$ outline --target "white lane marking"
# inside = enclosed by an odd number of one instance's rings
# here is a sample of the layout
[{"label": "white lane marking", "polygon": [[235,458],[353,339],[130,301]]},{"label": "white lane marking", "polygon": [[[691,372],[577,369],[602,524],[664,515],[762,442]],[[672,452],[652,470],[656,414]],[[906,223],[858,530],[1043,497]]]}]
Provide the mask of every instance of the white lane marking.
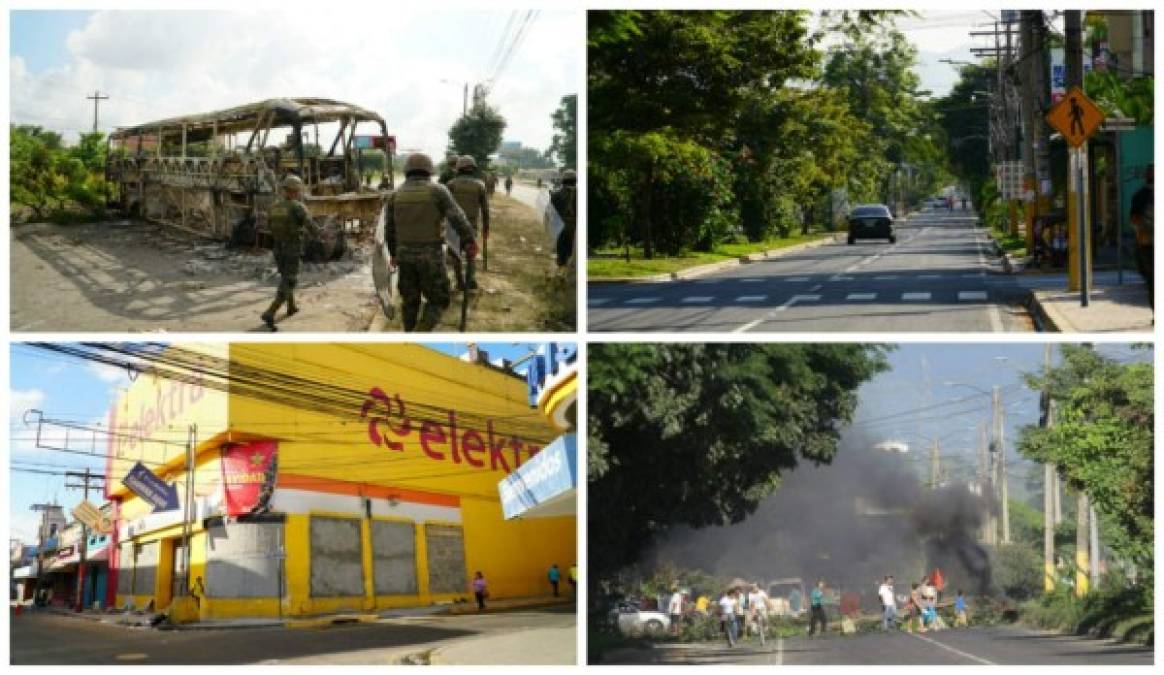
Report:
[{"label": "white lane marking", "polygon": [[634,305],[645,304],[649,304],[657,302],[662,299],[658,297],[643,297],[641,298],[634,298],[626,301],[626,304]]},{"label": "white lane marking", "polygon": [[600,305],[605,304],[611,301],[611,298],[588,298],[588,306],[596,306]]},{"label": "white lane marking", "polygon": [[798,276],[794,277],[788,277],[784,279],[787,282],[806,282],[810,281],[811,277],[803,276]]},{"label": "white lane marking", "polygon": [[940,274],[922,274],[916,278],[923,279],[935,279],[940,278],[943,276]]},{"label": "white lane marking", "polygon": [[839,275],[835,275],[827,279],[828,282],[836,282],[851,281],[855,278],[851,276]]},{"label": "white lane marking", "polygon": [[899,275],[892,274],[890,275],[881,275],[873,277],[874,280],[894,280],[899,278]]},{"label": "white lane marking", "polygon": [[931,299],[931,292],[907,292],[902,294],[901,299],[904,301],[927,301]]},{"label": "white lane marking", "polygon": [[819,301],[821,296],[814,294],[805,294],[803,295],[795,295],[781,305],[777,307],[765,316],[743,325],[733,330],[733,332],[738,333],[746,332],[751,329],[767,320],[775,317],[777,312],[783,311],[795,304],[799,302],[812,302]]},{"label": "white lane marking", "polygon": [[762,278],[756,278],[744,278],[739,281],[746,283],[751,283],[762,282],[765,280]]},{"label": "white lane marking", "polygon": [[809,292],[814,292],[818,291],[822,288],[822,284],[816,284],[811,289],[810,287]]},{"label": "white lane marking", "polygon": [[782,636],[779,636],[777,641],[776,664],[778,666],[782,666],[783,664],[784,640]]},{"label": "white lane marking", "polygon": [[767,295],[744,295],[736,298],[736,302],[761,302],[767,298]]},{"label": "white lane marking", "polygon": [[985,301],[987,298],[987,291],[958,291],[958,301]]},{"label": "white lane marking", "polygon": [[712,296],[689,296],[682,299],[681,302],[690,304],[695,303],[706,303],[712,301]]},{"label": "white lane marking", "polygon": [[963,651],[935,640],[916,633],[907,632],[907,634],[922,640],[960,656],[984,665],[997,665],[996,663]]},{"label": "white lane marking", "polygon": [[846,296],[846,300],[865,301],[870,301],[876,299],[878,293],[851,293]]}]

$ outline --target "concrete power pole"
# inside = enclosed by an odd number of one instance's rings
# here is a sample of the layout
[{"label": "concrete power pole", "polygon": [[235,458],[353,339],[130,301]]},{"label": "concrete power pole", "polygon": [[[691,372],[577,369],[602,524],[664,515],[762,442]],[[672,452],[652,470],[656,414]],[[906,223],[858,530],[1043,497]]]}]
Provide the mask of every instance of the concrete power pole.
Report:
[{"label": "concrete power pole", "polygon": [[[87,558],[87,551],[88,527],[82,524],[82,535],[80,545],[77,581],[74,606],[76,613],[84,610],[84,597],[85,569]],[[80,480],[82,484],[66,484],[66,489],[78,489],[83,491],[85,501],[87,502],[90,490],[97,488],[89,483],[93,481],[104,481],[104,477],[92,474],[87,467],[83,473],[77,472],[66,472],[64,477]]]},{"label": "concrete power pole", "polygon": [[107,95],[103,95],[96,89],[93,94],[85,97],[94,102],[94,112],[93,131],[96,132],[99,130],[99,105],[101,100],[108,100],[109,96]]},{"label": "concrete power pole", "polygon": [[[1052,593],[1055,588],[1054,538],[1055,528],[1054,512],[1056,472],[1053,464],[1045,463],[1044,468],[1044,587],[1045,593]],[[1044,390],[1041,398],[1043,418],[1042,423],[1043,428],[1050,428],[1053,424],[1053,402],[1050,395],[1050,385],[1047,379],[1050,370],[1052,358],[1052,344],[1046,343],[1044,351]]]},{"label": "concrete power pole", "polygon": [[1089,533],[1090,547],[1089,551],[1090,557],[1090,580],[1092,588],[1098,588],[1100,579],[1100,567],[1101,561],[1098,528],[1098,520],[1093,503],[1089,510],[1089,518],[1090,526]]},{"label": "concrete power pole", "polygon": [[998,486],[998,497],[1001,503],[1002,544],[1010,544],[1009,510],[1008,499],[1009,499],[1005,461],[1004,436],[1004,419],[1001,398],[1001,390],[996,384],[993,388],[993,436],[991,446],[992,454],[995,464]]},{"label": "concrete power pole", "polygon": [[[1087,143],[1072,153],[1069,167],[1067,211],[1068,215],[1068,273],[1069,291],[1080,291],[1083,306],[1087,306],[1090,287],[1090,229],[1081,221],[1087,218],[1081,214],[1088,210],[1088,197],[1086,181],[1077,179],[1081,172],[1085,171],[1088,164]],[[1066,86],[1068,91],[1073,87],[1083,87],[1082,15],[1080,10],[1066,10],[1065,15],[1064,31]]]},{"label": "concrete power pole", "polygon": [[1076,575],[1075,593],[1078,598],[1088,594],[1091,575],[1090,570],[1089,544],[1090,534],[1090,502],[1086,493],[1081,490],[1077,494],[1076,533]]},{"label": "concrete power pole", "polygon": [[[979,448],[980,472],[982,483],[982,494],[993,499],[995,494],[994,466],[989,449],[987,425],[984,421],[980,426],[980,444]],[[995,510],[991,509],[984,523],[983,542],[987,545],[994,546],[997,542],[997,516]]]}]

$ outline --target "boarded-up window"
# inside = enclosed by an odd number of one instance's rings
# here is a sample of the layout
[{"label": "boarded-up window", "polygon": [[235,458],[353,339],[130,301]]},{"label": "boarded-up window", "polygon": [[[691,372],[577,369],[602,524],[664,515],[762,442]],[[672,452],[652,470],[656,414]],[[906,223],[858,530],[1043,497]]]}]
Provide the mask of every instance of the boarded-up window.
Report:
[{"label": "boarded-up window", "polygon": [[379,521],[372,521],[373,572],[375,595],[417,594],[415,531],[414,523]]},{"label": "boarded-up window", "polygon": [[119,544],[118,565],[117,593],[120,595],[131,595],[133,591],[134,565],[134,546],[132,542]]},{"label": "boarded-up window", "polygon": [[311,559],[311,580],[310,585],[312,597],[340,597],[364,595],[361,534],[360,521],[355,519],[312,516],[310,520]]},{"label": "boarded-up window", "polygon": [[283,524],[278,522],[256,523],[235,523],[227,525],[220,524],[207,527],[205,591],[209,598],[281,598],[284,586],[282,544]]},{"label": "boarded-up window", "polygon": [[425,527],[430,593],[456,593],[467,592],[467,575],[464,556],[463,534],[462,527],[430,524]]},{"label": "boarded-up window", "polygon": [[153,596],[155,592],[155,584],[158,560],[159,542],[155,541],[136,545],[136,553],[133,589],[133,595]]}]

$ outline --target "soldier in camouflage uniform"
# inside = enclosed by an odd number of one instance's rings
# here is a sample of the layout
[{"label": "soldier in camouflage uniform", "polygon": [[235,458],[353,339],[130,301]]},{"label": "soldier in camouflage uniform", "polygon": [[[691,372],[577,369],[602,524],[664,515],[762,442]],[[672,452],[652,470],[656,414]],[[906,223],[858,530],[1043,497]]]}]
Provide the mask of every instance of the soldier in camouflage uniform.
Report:
[{"label": "soldier in camouflage uniform", "polygon": [[486,173],[485,184],[488,198],[492,198],[498,182],[498,178],[495,172],[491,171]]},{"label": "soldier in camouflage uniform", "polygon": [[438,182],[443,185],[447,185],[457,174],[456,167],[459,157],[455,154],[449,154],[446,159],[444,166],[439,175]]},{"label": "soldier in camouflage uniform", "polygon": [[[438,323],[441,315],[450,304],[451,294],[443,250],[443,223],[446,218],[457,233],[466,256],[471,260],[477,253],[477,243],[472,227],[446,187],[430,181],[435,169],[431,158],[421,153],[414,153],[407,158],[404,167],[406,181],[386,197],[384,208],[384,240],[389,252],[391,267],[399,266],[398,289],[402,298],[402,318],[405,331],[431,331]],[[425,301],[423,317],[420,312],[422,295]]]},{"label": "soldier in camouflage uniform", "polygon": [[[487,185],[475,176],[477,169],[476,160],[468,154],[459,158],[457,162],[457,176],[448,182],[447,187],[473,228],[475,233],[481,233],[484,239],[488,239],[490,226],[490,216]],[[462,291],[466,287],[471,290],[477,289],[475,262],[471,257],[466,264],[465,286],[457,288]],[[459,257],[451,256],[459,284],[461,277],[461,261]],[[478,221],[482,223],[483,229],[478,229]]]},{"label": "soldier in camouflage uniform", "polygon": [[318,227],[300,198],[304,185],[301,179],[293,174],[288,174],[283,181],[283,196],[270,207],[268,219],[273,241],[272,250],[280,277],[280,282],[275,299],[261,317],[271,330],[277,330],[274,322],[275,314],[283,303],[287,302],[287,316],[292,316],[299,311],[293,295],[297,282],[301,259],[306,241],[319,235]]},{"label": "soldier in camouflage uniform", "polygon": [[550,203],[561,218],[564,226],[556,242],[556,262],[561,267],[567,265],[574,252],[574,244],[576,225],[576,207],[577,203],[576,174],[575,170],[567,170],[562,174],[561,187],[551,192]]}]

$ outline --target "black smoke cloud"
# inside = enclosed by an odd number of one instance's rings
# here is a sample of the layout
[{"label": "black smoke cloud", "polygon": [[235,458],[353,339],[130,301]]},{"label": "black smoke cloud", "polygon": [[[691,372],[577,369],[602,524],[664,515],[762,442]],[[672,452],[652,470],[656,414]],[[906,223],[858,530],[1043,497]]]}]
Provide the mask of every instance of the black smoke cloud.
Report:
[{"label": "black smoke cloud", "polygon": [[903,455],[874,449],[871,442],[850,436],[843,440],[832,465],[802,466],[784,476],[780,487],[760,504],[756,512],[737,525],[696,529],[679,527],[660,540],[643,561],[650,565],[669,561],[682,567],[702,569],[723,578],[738,577],[758,581],[800,576],[808,586],[820,577],[834,588],[861,593],[866,603],[872,603],[877,584],[887,574],[895,575],[900,592],[939,566],[951,590],[957,586],[973,593],[988,593],[991,583],[989,554],[977,543],[978,530],[993,507],[962,483],[932,490],[922,485]]}]

